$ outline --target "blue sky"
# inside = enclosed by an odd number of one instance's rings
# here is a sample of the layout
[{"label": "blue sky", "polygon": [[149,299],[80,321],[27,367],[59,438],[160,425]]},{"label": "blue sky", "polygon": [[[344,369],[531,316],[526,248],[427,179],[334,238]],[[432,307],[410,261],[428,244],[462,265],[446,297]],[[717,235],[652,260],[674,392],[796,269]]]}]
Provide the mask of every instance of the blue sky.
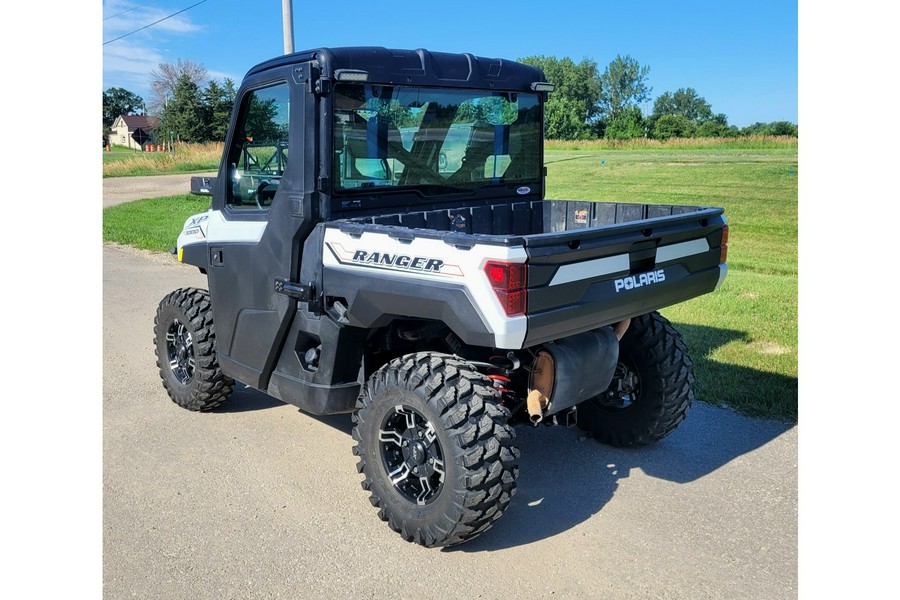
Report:
[{"label": "blue sky", "polygon": [[[495,2],[460,0],[454,3],[375,3],[359,0],[343,0],[332,4],[294,0],[294,45],[296,50],[326,46],[369,45],[457,52],[511,59],[540,54],[579,60],[586,57],[597,62],[601,70],[618,54],[629,55],[650,68],[649,81],[655,96],[684,87],[692,87],[710,102],[714,112],[727,114],[730,124],[745,126],[757,121],[788,120],[798,124],[798,8],[796,3],[761,0],[738,2],[683,0],[679,2],[593,2],[582,0]],[[190,59],[201,62],[215,79],[229,77],[239,83],[244,73],[257,63],[283,53],[282,0],[208,0],[202,4],[137,33],[103,46],[103,89],[121,86],[149,100],[149,72],[163,62]],[[200,0],[104,0],[102,39],[107,42],[195,4]],[[441,14],[440,6],[453,6]]]}]

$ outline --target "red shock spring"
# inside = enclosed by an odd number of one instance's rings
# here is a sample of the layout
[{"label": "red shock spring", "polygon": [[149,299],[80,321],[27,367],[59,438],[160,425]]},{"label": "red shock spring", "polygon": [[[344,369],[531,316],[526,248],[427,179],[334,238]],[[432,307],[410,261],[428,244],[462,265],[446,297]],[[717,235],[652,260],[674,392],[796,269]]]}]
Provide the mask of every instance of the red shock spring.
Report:
[{"label": "red shock spring", "polygon": [[509,390],[505,386],[511,382],[511,379],[505,376],[493,374],[488,376],[493,382],[495,388],[496,388],[503,393],[509,393]]}]

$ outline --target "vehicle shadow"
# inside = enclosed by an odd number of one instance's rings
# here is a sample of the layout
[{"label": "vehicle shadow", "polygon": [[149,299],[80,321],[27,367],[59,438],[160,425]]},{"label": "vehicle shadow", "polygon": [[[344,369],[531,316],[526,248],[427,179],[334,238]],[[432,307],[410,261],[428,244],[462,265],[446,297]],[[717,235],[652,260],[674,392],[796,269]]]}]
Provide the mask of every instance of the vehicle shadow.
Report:
[{"label": "vehicle shadow", "polygon": [[318,421],[323,424],[327,425],[350,436],[352,434],[353,426],[352,415],[348,413],[328,415],[310,415],[307,413],[302,413],[306,416],[308,416]]},{"label": "vehicle shadow", "polygon": [[[681,484],[692,482],[713,472],[739,457],[761,447],[794,427],[792,422],[753,418],[706,403],[701,393],[704,378],[722,378],[730,383],[731,400],[751,397],[758,402],[761,391],[776,396],[772,401],[797,402],[797,379],[744,367],[720,363],[707,358],[716,348],[736,340],[747,340],[746,333],[700,326],[678,325],[689,347],[698,377],[698,398],[677,430],[656,444],[641,449],[619,449],[602,444],[586,436],[582,430],[525,426],[517,428],[517,440],[521,453],[517,493],[504,515],[489,532],[458,547],[444,548],[445,552],[473,552],[490,551],[523,545],[559,534],[585,521],[601,510],[613,497],[620,480],[629,477],[634,468],[650,476]],[[713,402],[722,399],[705,398]]]},{"label": "vehicle shadow", "polygon": [[[214,413],[235,413],[269,409],[289,404],[248,386],[237,383],[235,389],[228,401],[213,410]],[[350,414],[322,415],[313,415],[295,407],[297,411],[306,417],[314,419],[348,435],[352,432],[353,424]]]},{"label": "vehicle shadow", "polygon": [[[719,408],[705,402],[699,392],[698,399],[676,431],[656,444],[641,449],[619,449],[604,445],[588,437],[578,428],[519,426],[517,430],[517,443],[521,451],[518,489],[503,517],[487,533],[457,547],[443,548],[444,552],[474,552],[491,551],[523,545],[551,537],[574,527],[595,515],[613,498],[620,480],[629,477],[633,469],[639,469],[647,475],[676,483],[688,483],[706,476],[739,457],[761,447],[794,427],[794,423],[747,417],[727,408]],[[758,400],[760,390],[775,391],[782,401],[797,398],[797,379],[739,366],[719,363],[708,358],[714,349],[736,340],[746,340],[745,333],[708,327],[678,325],[688,344],[698,376],[698,392],[703,389],[703,378],[720,378],[731,383],[732,397],[744,395]],[[215,412],[238,412],[269,409],[285,403],[240,384],[229,401]],[[302,413],[350,436],[353,425],[349,414],[317,416]]]},{"label": "vehicle shadow", "polygon": [[236,413],[270,409],[284,405],[284,402],[248,386],[236,382],[235,388],[227,402],[212,410],[215,413]]},{"label": "vehicle shadow", "polygon": [[463,545],[443,549],[447,552],[472,552],[493,551],[527,544],[554,536],[574,527],[595,515],[612,499],[621,479],[629,477],[633,469],[639,469],[647,475],[678,483],[688,483],[709,474],[735,459],[764,445],[792,428],[793,424],[745,417],[729,410],[696,401],[685,421],[670,436],[651,446],[638,449],[618,449],[599,443],[577,428],[521,427],[517,429],[517,440],[521,453],[517,492],[504,515],[488,532]]}]

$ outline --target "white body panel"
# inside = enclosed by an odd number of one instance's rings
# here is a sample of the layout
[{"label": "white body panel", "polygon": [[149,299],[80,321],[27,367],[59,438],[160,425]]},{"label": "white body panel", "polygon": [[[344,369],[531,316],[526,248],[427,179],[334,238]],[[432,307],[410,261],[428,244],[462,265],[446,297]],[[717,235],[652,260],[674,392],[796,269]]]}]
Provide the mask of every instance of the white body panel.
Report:
[{"label": "white body panel", "polygon": [[494,335],[496,348],[517,349],[522,348],[527,330],[527,317],[523,315],[510,317],[506,315],[484,271],[487,261],[500,261],[512,263],[524,263],[528,257],[524,248],[477,244],[468,249],[457,248],[440,240],[417,237],[410,242],[402,242],[380,233],[366,232],[357,238],[333,228],[325,230],[323,255],[325,268],[351,273],[376,268],[387,278],[410,279],[447,282],[462,286]]},{"label": "white body panel", "polygon": [[242,243],[254,243],[259,242],[267,225],[267,221],[258,221],[226,220],[220,211],[210,211],[193,216],[187,219],[178,238],[177,246],[180,250],[184,246],[200,242],[219,243],[237,242]]}]

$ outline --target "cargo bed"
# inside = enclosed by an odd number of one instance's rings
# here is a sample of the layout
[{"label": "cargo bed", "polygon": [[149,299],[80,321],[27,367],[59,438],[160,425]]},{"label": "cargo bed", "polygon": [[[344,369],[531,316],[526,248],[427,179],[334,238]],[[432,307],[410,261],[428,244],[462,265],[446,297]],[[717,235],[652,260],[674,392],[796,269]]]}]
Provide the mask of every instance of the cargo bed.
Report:
[{"label": "cargo bed", "polygon": [[[689,206],[546,200],[416,211],[338,220],[327,224],[354,239],[381,234],[414,248],[427,240],[445,242],[444,256],[471,249],[498,246],[524,249],[527,269],[527,332],[522,343],[526,347],[587,331],[656,310],[715,290],[723,280],[727,269],[720,261],[724,222],[722,208]],[[367,279],[364,275],[356,284],[366,286]],[[380,246],[387,251],[387,239]]]}]

